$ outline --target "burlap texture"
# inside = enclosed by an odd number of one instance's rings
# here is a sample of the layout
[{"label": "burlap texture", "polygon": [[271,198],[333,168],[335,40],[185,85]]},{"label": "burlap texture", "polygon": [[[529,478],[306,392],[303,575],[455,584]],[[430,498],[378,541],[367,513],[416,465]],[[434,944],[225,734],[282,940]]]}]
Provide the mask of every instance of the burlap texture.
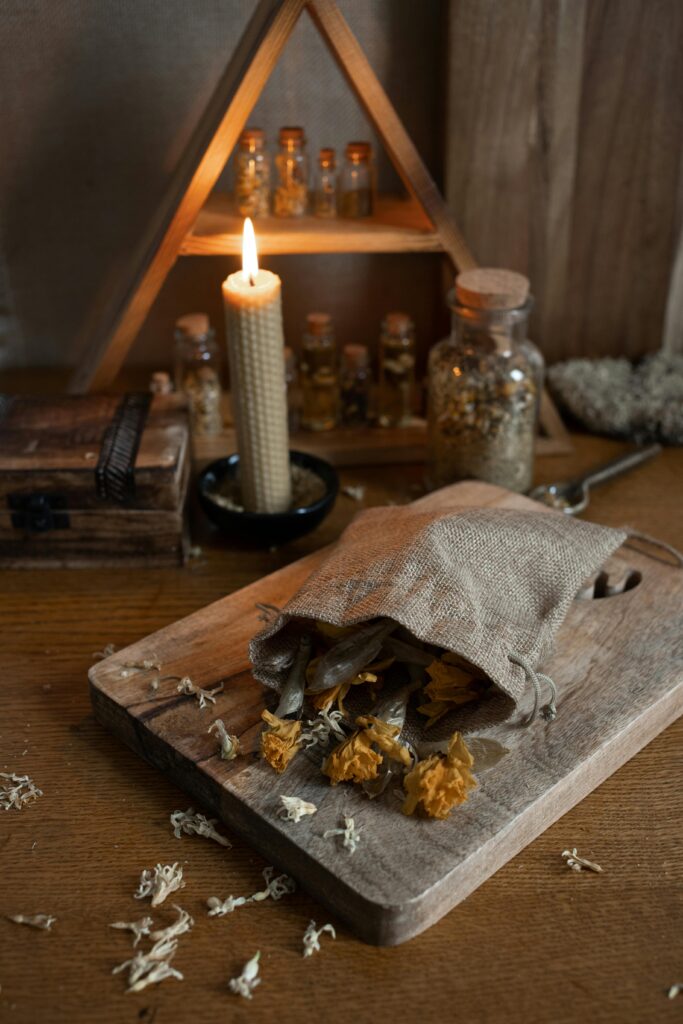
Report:
[{"label": "burlap texture", "polygon": [[481,668],[501,692],[482,714],[463,708],[458,715],[477,715],[479,725],[510,716],[526,691],[525,670],[510,661],[509,654],[520,655],[538,670],[548,658],[557,632],[580,585],[626,540],[626,532],[579,520],[551,511],[524,511],[492,507],[475,508],[458,506],[456,488],[445,488],[409,506],[372,508],[357,515],[323,565],[313,573],[274,621],[251,641],[250,654],[256,679],[278,690],[286,677],[286,669],[272,667],[297,646],[298,618],[320,620],[343,627],[385,616],[394,619],[421,640],[446,648]]}]

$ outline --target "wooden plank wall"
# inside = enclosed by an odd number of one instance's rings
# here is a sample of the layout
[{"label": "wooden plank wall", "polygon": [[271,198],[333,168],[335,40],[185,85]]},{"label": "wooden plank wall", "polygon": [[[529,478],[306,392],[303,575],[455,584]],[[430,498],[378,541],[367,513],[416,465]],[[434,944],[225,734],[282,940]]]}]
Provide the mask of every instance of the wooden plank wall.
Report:
[{"label": "wooden plank wall", "polygon": [[537,300],[534,333],[549,360],[585,355],[623,355],[635,357],[659,347],[665,331],[667,348],[683,352],[683,291],[680,249],[683,170],[683,4],[678,0],[505,0],[450,0],[446,194],[467,239],[480,262],[507,266],[529,273]]}]

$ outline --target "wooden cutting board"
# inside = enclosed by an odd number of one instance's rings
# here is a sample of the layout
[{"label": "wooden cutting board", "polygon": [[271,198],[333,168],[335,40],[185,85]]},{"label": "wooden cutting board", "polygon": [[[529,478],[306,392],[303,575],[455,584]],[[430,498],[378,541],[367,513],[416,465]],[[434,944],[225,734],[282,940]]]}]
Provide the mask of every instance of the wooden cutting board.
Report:
[{"label": "wooden cutting board", "polygon": [[[343,785],[332,788],[309,757],[301,753],[281,777],[259,759],[260,713],[274,698],[251,677],[247,654],[248,639],[260,628],[256,602],[283,605],[326,554],[320,551],[223,599],[95,665],[90,672],[91,697],[99,721],[188,792],[197,805],[212,812],[328,907],[365,941],[383,945],[400,944],[434,923],[658,734],[683,711],[683,571],[625,546],[605,566],[606,573],[574,603],[558,636],[555,655],[544,669],[558,685],[558,717],[552,724],[540,719],[528,728],[513,721],[486,731],[511,751],[495,767],[482,774],[468,802],[442,822],[404,817],[393,789],[371,802],[357,788]],[[174,681],[167,681],[154,696],[144,672],[122,677],[122,665],[150,658],[160,661],[164,674],[190,675],[197,685],[209,689],[224,679],[225,690],[207,710],[200,711],[195,697],[178,695]],[[534,508],[529,500],[486,484],[460,484],[460,505]],[[221,761],[209,725],[218,717],[240,738],[244,753],[234,762]],[[278,818],[279,795],[296,795],[318,805],[318,813],[294,825]],[[351,856],[336,838],[322,838],[325,831],[339,826],[348,814],[362,830],[360,846]]]}]

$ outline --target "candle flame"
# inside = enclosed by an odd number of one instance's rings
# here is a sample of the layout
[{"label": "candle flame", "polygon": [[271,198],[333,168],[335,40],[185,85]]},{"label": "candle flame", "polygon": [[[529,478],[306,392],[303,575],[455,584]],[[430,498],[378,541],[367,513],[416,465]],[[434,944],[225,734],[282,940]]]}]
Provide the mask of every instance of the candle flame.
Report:
[{"label": "candle flame", "polygon": [[244,222],[242,250],[242,275],[244,281],[253,285],[258,271],[258,264],[255,235],[252,220],[247,217]]}]

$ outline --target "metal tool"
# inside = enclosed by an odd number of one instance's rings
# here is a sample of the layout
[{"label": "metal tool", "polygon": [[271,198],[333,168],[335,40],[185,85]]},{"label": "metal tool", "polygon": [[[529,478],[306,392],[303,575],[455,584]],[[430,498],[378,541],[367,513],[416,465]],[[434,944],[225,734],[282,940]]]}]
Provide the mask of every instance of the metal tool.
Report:
[{"label": "metal tool", "polygon": [[658,443],[643,448],[637,449],[587,473],[583,476],[570,481],[538,486],[531,491],[529,496],[533,499],[548,505],[569,515],[574,515],[584,510],[589,502],[589,491],[590,487],[599,485],[637,466],[658,454],[662,449]]}]

